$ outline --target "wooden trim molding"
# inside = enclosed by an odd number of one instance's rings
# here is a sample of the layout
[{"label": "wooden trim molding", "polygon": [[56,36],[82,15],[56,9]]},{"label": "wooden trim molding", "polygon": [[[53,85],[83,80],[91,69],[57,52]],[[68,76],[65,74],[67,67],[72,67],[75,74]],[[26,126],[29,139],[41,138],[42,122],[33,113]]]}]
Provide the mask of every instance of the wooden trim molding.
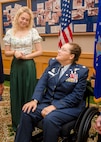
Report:
[{"label": "wooden trim molding", "polygon": [[[95,33],[96,32],[80,32],[82,33],[78,32],[74,32],[73,35],[74,36],[81,36],[79,35],[83,36],[87,36],[91,35],[92,36],[93,35],[94,37]],[[40,34],[41,37],[58,37],[59,35],[59,33],[56,33],[52,34]]]},{"label": "wooden trim molding", "polygon": [[[42,56],[38,57],[37,57],[34,59],[36,64],[37,74],[37,79],[39,79],[44,71],[48,65],[48,62],[50,58],[52,58],[56,57],[57,53],[57,52],[44,51]],[[89,69],[89,77],[92,76],[93,72],[93,54],[87,53],[83,53],[83,55],[82,53],[78,62],[80,64],[87,66]],[[4,50],[2,50],[3,65],[4,67],[4,74],[9,75],[10,73],[11,64],[12,60],[12,57],[6,57],[4,53]]]}]

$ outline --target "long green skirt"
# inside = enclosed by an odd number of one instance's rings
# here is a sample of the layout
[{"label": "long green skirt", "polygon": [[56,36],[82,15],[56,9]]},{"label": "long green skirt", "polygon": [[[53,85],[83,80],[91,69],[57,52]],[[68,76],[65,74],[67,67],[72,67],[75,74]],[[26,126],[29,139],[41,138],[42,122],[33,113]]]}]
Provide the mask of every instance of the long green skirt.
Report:
[{"label": "long green skirt", "polygon": [[15,58],[14,58],[11,65],[10,82],[10,91],[11,107],[12,124],[12,126],[15,132],[16,130],[16,129],[19,123],[20,119],[20,118],[22,107],[25,103],[31,100],[34,90],[34,89],[36,85],[36,70],[35,63],[33,59],[31,60],[19,60]]}]

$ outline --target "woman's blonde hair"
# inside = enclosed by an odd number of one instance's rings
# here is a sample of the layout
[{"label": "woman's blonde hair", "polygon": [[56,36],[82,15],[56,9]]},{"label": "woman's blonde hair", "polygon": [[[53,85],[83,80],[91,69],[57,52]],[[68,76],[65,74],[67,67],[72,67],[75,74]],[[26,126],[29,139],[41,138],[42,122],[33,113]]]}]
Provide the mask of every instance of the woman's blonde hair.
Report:
[{"label": "woman's blonde hair", "polygon": [[25,7],[21,7],[17,12],[14,17],[12,24],[13,32],[16,33],[16,31],[17,31],[19,27],[18,26],[18,19],[21,14],[25,12],[28,14],[29,14],[30,18],[29,25],[28,24],[28,29],[31,29],[34,25],[34,19],[33,14],[31,10],[32,9],[27,8],[29,7],[23,6]]}]

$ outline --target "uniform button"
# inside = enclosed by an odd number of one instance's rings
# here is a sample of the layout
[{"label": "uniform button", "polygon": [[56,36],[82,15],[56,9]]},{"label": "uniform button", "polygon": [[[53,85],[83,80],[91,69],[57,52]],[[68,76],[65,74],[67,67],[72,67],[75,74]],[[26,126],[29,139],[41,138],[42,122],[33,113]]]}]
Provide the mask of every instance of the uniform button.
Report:
[{"label": "uniform button", "polygon": [[51,101],[53,101],[53,97],[52,96]]}]

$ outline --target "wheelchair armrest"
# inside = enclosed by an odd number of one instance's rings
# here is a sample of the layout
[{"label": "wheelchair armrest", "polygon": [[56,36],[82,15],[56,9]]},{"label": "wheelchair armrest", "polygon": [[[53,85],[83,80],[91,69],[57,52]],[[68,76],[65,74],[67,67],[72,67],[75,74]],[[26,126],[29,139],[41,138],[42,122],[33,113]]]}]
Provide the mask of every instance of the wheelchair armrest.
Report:
[{"label": "wheelchair armrest", "polygon": [[93,89],[91,85],[91,81],[89,80],[87,80],[87,84],[85,93],[84,94],[84,100],[86,100],[86,98],[90,98],[88,97],[93,96]]},{"label": "wheelchair armrest", "polygon": [[95,80],[95,76],[91,76],[89,80],[91,83],[92,88],[94,88]]}]

